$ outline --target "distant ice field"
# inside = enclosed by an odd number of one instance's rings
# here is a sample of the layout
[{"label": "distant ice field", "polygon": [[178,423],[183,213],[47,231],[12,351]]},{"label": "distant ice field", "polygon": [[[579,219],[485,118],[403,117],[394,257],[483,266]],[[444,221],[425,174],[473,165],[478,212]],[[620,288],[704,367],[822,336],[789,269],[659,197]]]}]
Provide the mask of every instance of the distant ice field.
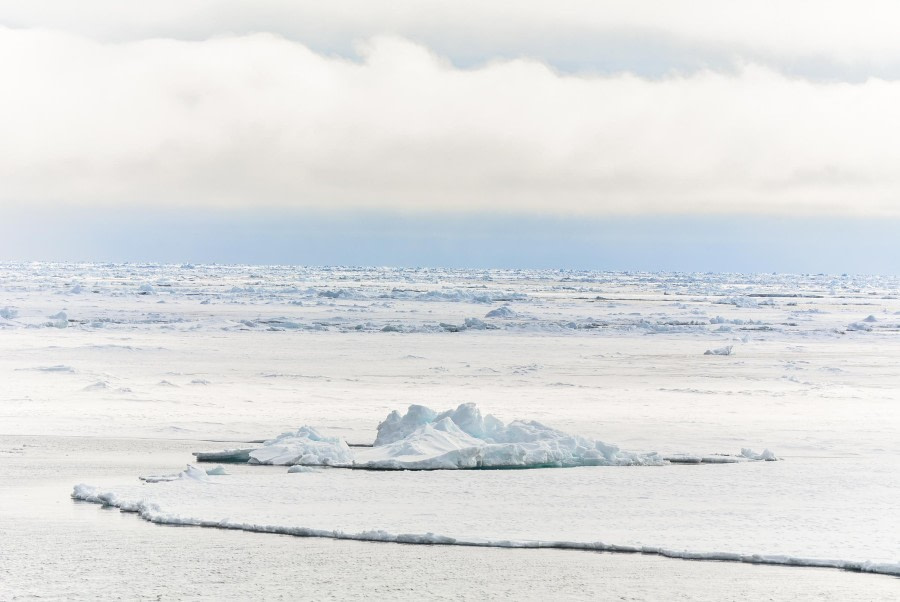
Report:
[{"label": "distant ice field", "polygon": [[[518,471],[463,471],[455,475],[339,471],[289,474],[283,469],[245,467],[207,483],[173,482],[142,485],[89,481],[85,484],[129,501],[142,500],[180,517],[354,532],[429,533],[455,538],[566,541],[669,547],[687,550],[900,563],[896,504],[900,491],[900,279],[874,276],[599,273],[562,271],[310,268],[252,266],[0,264],[0,434],[202,439],[214,450],[218,440],[256,442],[308,425],[354,444],[370,444],[387,413],[418,403],[443,411],[471,401],[504,422],[527,419],[637,453],[733,454],[742,448],[773,449],[783,462],[716,466],[596,467]],[[0,460],[23,452],[13,447],[0,449]],[[86,482],[73,473],[70,484]]]}]

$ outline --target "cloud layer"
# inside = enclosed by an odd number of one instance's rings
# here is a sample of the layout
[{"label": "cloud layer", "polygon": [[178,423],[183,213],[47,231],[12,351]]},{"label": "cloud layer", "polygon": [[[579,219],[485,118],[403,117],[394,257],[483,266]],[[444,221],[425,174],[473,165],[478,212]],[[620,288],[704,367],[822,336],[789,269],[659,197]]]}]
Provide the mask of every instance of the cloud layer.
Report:
[{"label": "cloud layer", "polygon": [[[91,24],[70,12],[34,14],[2,6],[5,23],[29,25],[55,14],[48,24],[74,30],[0,28],[0,55],[17,59],[0,61],[0,132],[0,202],[8,206],[137,205],[211,208],[366,209],[608,214],[717,213],[900,215],[900,112],[900,81],[870,78],[854,83],[786,76],[767,62],[736,62],[730,69],[702,69],[660,77],[621,73],[563,72],[549,67],[537,48],[535,58],[489,59],[464,69],[420,43],[457,47],[451,15],[447,29],[421,11],[382,13],[369,24],[363,4],[355,17],[341,20],[327,10],[318,16],[332,39],[374,29],[415,33],[412,40],[394,35],[357,39],[352,58],[321,50],[323,34],[306,43],[272,34],[219,35],[232,20],[247,29],[272,25],[274,15],[290,13],[287,3],[270,3],[274,12],[251,19],[239,2],[191,2],[195,17],[215,8],[221,11],[206,31],[200,17],[178,21],[187,4],[164,3],[145,24],[132,9],[131,24],[117,40],[109,24],[123,15]],[[637,26],[700,45],[726,44],[714,26],[663,5],[641,13],[615,3],[604,16],[582,4],[583,12],[524,10],[507,20],[485,19],[473,46],[491,38],[528,41],[528,31],[626,31]],[[864,22],[852,21],[828,46],[828,29],[792,37],[778,20],[754,35],[762,11],[735,4],[730,45],[789,56],[827,56],[830,61],[890,62],[900,43],[875,22],[868,37],[853,29]],[[817,3],[819,17],[835,14],[835,5]],[[726,14],[708,4],[713,23]],[[166,32],[182,40],[149,37]],[[294,38],[307,34],[281,31]]]},{"label": "cloud layer", "polygon": [[16,28],[51,28],[103,41],[130,41],[152,38],[202,40],[217,36],[269,32],[302,43],[319,52],[351,54],[356,41],[382,35],[403,37],[428,47],[459,64],[476,64],[491,58],[529,56],[561,68],[617,69],[639,73],[730,66],[749,60],[781,71],[798,72],[828,78],[900,77],[900,36],[895,35],[900,9],[893,0],[715,0],[642,0],[634,3],[615,0],[562,0],[555,2],[527,0],[458,0],[452,3],[441,0],[333,0],[327,3],[310,0],[192,0],[164,0],[124,3],[117,0],[32,0],[0,0],[0,25]]}]

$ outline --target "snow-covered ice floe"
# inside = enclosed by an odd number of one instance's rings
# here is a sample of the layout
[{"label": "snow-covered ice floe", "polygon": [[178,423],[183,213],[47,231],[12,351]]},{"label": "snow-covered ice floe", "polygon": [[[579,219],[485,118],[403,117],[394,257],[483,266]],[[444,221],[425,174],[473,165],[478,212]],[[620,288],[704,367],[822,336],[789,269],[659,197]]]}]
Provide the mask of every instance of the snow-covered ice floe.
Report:
[{"label": "snow-covered ice floe", "polygon": [[596,466],[658,466],[670,463],[729,463],[747,460],[776,460],[776,456],[767,449],[762,455],[745,450],[738,456],[681,454],[664,457],[655,452],[643,453],[625,451],[612,444],[566,433],[531,420],[517,420],[506,424],[489,414],[484,416],[474,403],[463,403],[455,409],[439,413],[422,405],[411,405],[405,415],[394,410],[379,426],[373,447],[352,450],[342,438],[321,436],[313,427],[305,426],[267,441],[260,448],[194,453],[198,461],[245,462],[252,464],[323,466],[380,470],[435,470]]},{"label": "snow-covered ice floe", "polygon": [[[718,546],[745,548],[747,544],[727,535],[728,526],[698,531],[689,529],[690,545],[677,533],[669,532],[674,525],[639,526],[647,523],[623,508],[617,520],[639,531],[627,541],[655,534],[665,545],[618,544],[590,538],[598,531],[615,529],[604,512],[594,512],[588,525],[579,524],[579,503],[566,508],[540,505],[510,516],[506,505],[463,498],[453,493],[461,482],[437,483],[433,492],[424,483],[433,476],[414,480],[400,479],[373,485],[372,479],[347,478],[334,482],[335,473],[309,474],[280,486],[269,473],[263,480],[240,476],[217,480],[191,466],[174,479],[159,481],[149,487],[133,486],[108,489],[83,484],[75,485],[71,498],[139,514],[142,519],[159,524],[215,528],[306,537],[393,543],[529,549],[557,549],[644,554],[691,560],[708,560],[770,565],[828,568],[900,576],[900,563],[778,553],[778,539],[753,543],[764,549],[771,546],[775,553],[753,553],[716,550]],[[580,502],[593,497],[605,509],[597,481],[579,484],[565,494]],[[418,508],[437,504],[432,513],[410,512],[410,507]],[[730,520],[731,512],[710,518],[714,521]],[[827,546],[814,544],[808,550],[820,554]],[[735,508],[737,521],[747,521],[742,509]],[[465,499],[467,512],[451,512]],[[465,535],[472,527],[480,530],[484,536]],[[546,482],[530,483],[547,493]],[[524,494],[522,482],[511,493]],[[758,509],[748,508],[747,512],[759,514]],[[425,526],[434,520],[433,531]],[[534,520],[539,513],[546,520]],[[512,537],[502,536],[507,529]]]}]

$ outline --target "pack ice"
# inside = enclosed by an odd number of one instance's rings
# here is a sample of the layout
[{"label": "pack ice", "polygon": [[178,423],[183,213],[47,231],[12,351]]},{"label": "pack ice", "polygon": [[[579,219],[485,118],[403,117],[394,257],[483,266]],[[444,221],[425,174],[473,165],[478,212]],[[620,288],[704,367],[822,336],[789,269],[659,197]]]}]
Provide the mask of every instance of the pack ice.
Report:
[{"label": "pack ice", "polygon": [[[264,442],[261,448],[194,453],[198,461],[230,461],[254,464],[324,466],[384,470],[443,470],[493,468],[526,468],[592,466],[658,466],[673,462],[684,462],[686,456],[664,457],[655,452],[645,453],[628,452],[608,443],[562,432],[532,420],[517,420],[506,424],[490,414],[484,416],[474,403],[463,403],[455,409],[439,413],[422,405],[411,405],[405,414],[394,411],[378,425],[376,438],[373,447],[354,451],[340,438],[323,436],[314,428],[306,426]],[[726,461],[777,459],[769,450],[757,455],[746,450],[739,456],[691,456],[694,462],[720,463]]]}]

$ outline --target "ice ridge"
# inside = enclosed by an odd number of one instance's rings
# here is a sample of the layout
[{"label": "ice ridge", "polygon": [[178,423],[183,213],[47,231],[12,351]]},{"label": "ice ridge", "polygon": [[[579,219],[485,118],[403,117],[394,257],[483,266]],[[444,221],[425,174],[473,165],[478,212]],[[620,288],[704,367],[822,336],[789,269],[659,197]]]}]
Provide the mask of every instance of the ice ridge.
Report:
[{"label": "ice ridge", "polygon": [[496,539],[458,538],[432,533],[392,533],[382,530],[372,530],[353,533],[339,530],[318,529],[296,526],[242,522],[230,519],[212,520],[181,516],[167,512],[154,503],[124,499],[114,492],[83,484],[75,485],[71,498],[97,504],[137,514],[143,519],[151,523],[225,529],[296,536],[362,541],[428,545],[445,545],[481,547],[529,549],[559,549],[652,555],[689,560],[738,562],[753,564],[837,569],[858,572],[900,576],[900,563],[880,563],[856,560],[811,558],[785,555],[750,554],[716,551],[698,551],[671,549],[663,547],[620,545],[597,541],[500,540]]}]

